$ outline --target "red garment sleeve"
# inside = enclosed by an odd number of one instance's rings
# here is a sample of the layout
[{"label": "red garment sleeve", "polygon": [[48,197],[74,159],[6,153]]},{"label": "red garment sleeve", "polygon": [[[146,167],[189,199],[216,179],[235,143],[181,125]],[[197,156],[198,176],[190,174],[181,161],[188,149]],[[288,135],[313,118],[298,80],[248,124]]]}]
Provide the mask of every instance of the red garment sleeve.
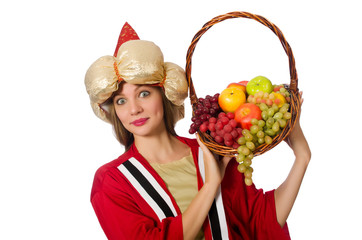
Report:
[{"label": "red garment sleeve", "polygon": [[141,197],[132,188],[124,179],[120,178],[116,170],[103,173],[96,173],[92,191],[91,202],[102,228],[108,239],[112,240],[131,239],[183,239],[182,216],[180,215],[163,219],[161,223],[153,211]]},{"label": "red garment sleeve", "polygon": [[244,175],[238,172],[236,161],[232,160],[228,166],[223,183],[223,197],[227,210],[227,217],[232,229],[233,235],[241,236],[245,239],[282,240],[290,240],[287,224],[282,228],[277,221],[274,194],[274,190],[270,191],[264,193],[262,189],[256,189],[254,184],[249,187],[244,184]]}]

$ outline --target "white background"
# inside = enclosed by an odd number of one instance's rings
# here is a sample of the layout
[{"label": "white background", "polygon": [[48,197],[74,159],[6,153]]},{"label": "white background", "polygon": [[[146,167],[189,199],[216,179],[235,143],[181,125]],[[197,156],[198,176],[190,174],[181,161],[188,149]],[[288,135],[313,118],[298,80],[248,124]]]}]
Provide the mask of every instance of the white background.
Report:
[{"label": "white background", "polygon": [[[361,195],[360,151],[361,147],[361,73],[362,37],[359,17],[361,8],[357,1],[348,0],[344,1],[250,1],[120,1],[110,0],[18,1],[1,2],[0,11],[0,84],[1,121],[0,128],[0,239],[106,239],[90,204],[90,192],[94,174],[97,168],[121,154],[123,150],[113,136],[110,126],[95,117],[89,105],[89,100],[84,85],[84,75],[91,63],[101,56],[112,55],[122,26],[126,20],[134,27],[141,39],[153,41],[161,47],[166,60],[185,67],[187,50],[194,35],[211,18],[232,11],[247,11],[264,16],[280,28],[293,49],[299,78],[299,88],[305,93],[301,122],[312,151],[313,156],[297,199],[288,221],[292,239],[360,239]],[[289,76],[287,58],[278,39],[269,29],[254,21],[246,19],[226,20],[216,25],[205,34],[197,45],[193,59],[193,78],[198,96],[219,92],[230,82],[248,80],[257,75],[265,75],[275,83],[289,83]],[[293,155],[284,142],[275,148],[254,160],[254,181],[259,189],[269,190],[278,187],[287,175],[293,161]],[[187,117],[177,125],[177,133],[187,137],[191,114],[189,99],[185,99]]]}]

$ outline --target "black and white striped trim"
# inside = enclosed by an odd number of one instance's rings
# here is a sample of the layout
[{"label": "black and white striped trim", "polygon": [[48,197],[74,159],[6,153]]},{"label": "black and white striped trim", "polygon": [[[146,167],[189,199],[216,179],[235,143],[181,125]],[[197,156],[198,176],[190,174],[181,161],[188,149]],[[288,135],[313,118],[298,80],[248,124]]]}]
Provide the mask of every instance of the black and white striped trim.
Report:
[{"label": "black and white striped trim", "polygon": [[[229,239],[228,234],[228,230],[222,198],[221,191],[221,187],[219,187],[218,190],[216,197],[211,207],[208,215],[211,228],[212,236],[212,238],[216,240],[223,239]],[[198,160],[200,172],[203,180],[205,183],[205,167],[203,157],[203,153],[200,147],[199,149],[198,156]]]},{"label": "black and white striped trim", "polygon": [[169,196],[159,184],[156,180],[142,164],[134,158],[131,158],[119,166],[118,168],[131,183],[145,200],[155,212],[161,222],[165,217],[173,217],[177,216],[177,212]]},{"label": "black and white striped trim", "polygon": [[[157,181],[139,161],[132,157],[119,166],[118,168],[130,182],[155,212],[161,222],[165,217],[173,217],[177,216],[177,212],[172,202],[170,197],[160,185]],[[208,216],[212,234],[212,238],[216,240],[223,239],[228,239],[228,230],[221,193],[221,188],[219,187],[216,197],[210,209]],[[203,181],[205,181],[205,168],[202,149],[199,147],[198,157],[199,168]]]}]

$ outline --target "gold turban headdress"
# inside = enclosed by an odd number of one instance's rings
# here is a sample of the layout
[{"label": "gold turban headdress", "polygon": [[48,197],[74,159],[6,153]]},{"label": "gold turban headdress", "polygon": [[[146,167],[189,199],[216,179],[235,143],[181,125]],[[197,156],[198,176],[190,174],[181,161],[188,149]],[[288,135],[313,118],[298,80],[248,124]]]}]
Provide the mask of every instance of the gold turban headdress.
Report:
[{"label": "gold turban headdress", "polygon": [[166,96],[178,109],[179,116],[177,116],[175,122],[184,117],[184,101],[188,93],[188,84],[186,79],[184,70],[176,64],[168,62],[164,62],[163,55],[159,47],[152,42],[139,39],[137,34],[128,23],[125,23],[120,34],[114,56],[104,56],[96,60],[89,68],[85,77],[85,84],[87,92],[89,95],[92,108],[95,114],[104,121],[109,122],[108,116],[105,104],[114,92],[118,90],[119,83],[123,81],[134,84],[149,84],[159,86],[163,88]]}]

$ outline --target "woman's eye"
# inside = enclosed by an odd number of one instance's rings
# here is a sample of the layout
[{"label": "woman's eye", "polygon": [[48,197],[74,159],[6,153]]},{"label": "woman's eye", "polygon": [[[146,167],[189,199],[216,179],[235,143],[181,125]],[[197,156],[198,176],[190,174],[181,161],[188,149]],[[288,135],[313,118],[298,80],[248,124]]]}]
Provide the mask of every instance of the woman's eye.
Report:
[{"label": "woman's eye", "polygon": [[127,101],[123,98],[118,99],[116,102],[118,105],[121,105],[125,103]]},{"label": "woman's eye", "polygon": [[148,91],[143,91],[140,93],[140,97],[146,97],[151,93]]}]

